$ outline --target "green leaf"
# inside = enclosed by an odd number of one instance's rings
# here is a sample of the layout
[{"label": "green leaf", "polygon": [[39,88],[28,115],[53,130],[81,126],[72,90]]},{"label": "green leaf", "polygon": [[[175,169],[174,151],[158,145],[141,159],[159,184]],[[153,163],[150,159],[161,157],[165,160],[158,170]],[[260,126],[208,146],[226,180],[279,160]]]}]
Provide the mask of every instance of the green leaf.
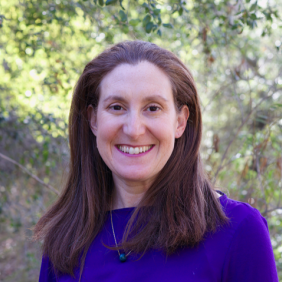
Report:
[{"label": "green leaf", "polygon": [[273,10],[275,11],[272,11],[274,16],[278,19],[279,19],[279,15],[278,10]]},{"label": "green leaf", "polygon": [[250,16],[250,17],[252,20],[256,20],[257,18],[256,14],[254,13],[253,12]]},{"label": "green leaf", "polygon": [[250,12],[256,10],[257,6],[257,2],[253,3],[255,4],[252,4],[249,10]]},{"label": "green leaf", "polygon": [[231,29],[234,30],[238,28],[238,24],[233,24],[235,25],[232,25]]},{"label": "green leaf", "polygon": [[153,31],[155,31],[158,27],[158,25],[154,24],[152,30]]},{"label": "green leaf", "polygon": [[150,33],[152,30],[154,26],[153,22],[149,22],[148,24],[147,22],[145,29],[147,33]]},{"label": "green leaf", "polygon": [[243,9],[239,11],[234,15],[239,15],[245,12],[245,9]]},{"label": "green leaf", "polygon": [[157,31],[157,34],[160,36],[162,36],[162,33],[160,29]]},{"label": "green leaf", "polygon": [[149,5],[146,3],[144,3],[143,2],[142,7],[149,8]]},{"label": "green leaf", "polygon": [[133,26],[137,26],[140,22],[140,20],[138,19],[131,19],[129,22],[130,25]]},{"label": "green leaf", "polygon": [[126,22],[127,20],[127,16],[123,10],[120,10],[119,13],[120,17],[122,22]]},{"label": "green leaf", "polygon": [[142,5],[145,9],[145,12],[148,13],[150,12],[150,8],[148,4],[147,3],[143,3]]},{"label": "green leaf", "polygon": [[265,15],[266,19],[272,22],[273,20],[271,15],[272,14],[264,11],[263,14]]},{"label": "green leaf", "polygon": [[98,0],[98,2],[100,6],[104,6],[104,0]]},{"label": "green leaf", "polygon": [[183,8],[181,7],[178,12],[180,17],[181,15],[182,17],[183,12]]},{"label": "green leaf", "polygon": [[244,27],[244,23],[241,21],[240,20],[236,21],[238,24],[239,25],[242,27]]},{"label": "green leaf", "polygon": [[155,15],[159,15],[161,11],[161,9],[154,9],[153,12]]},{"label": "green leaf", "polygon": [[117,1],[118,0],[107,0],[106,2],[106,6],[115,4]]},{"label": "green leaf", "polygon": [[171,29],[173,29],[173,25],[169,23],[163,24],[164,27]]},{"label": "green leaf", "polygon": [[46,175],[50,175],[50,167],[45,167],[45,171]]},{"label": "green leaf", "polygon": [[143,19],[143,26],[145,27],[151,20],[151,16],[150,15],[146,15]]},{"label": "green leaf", "polygon": [[48,149],[45,149],[42,154],[43,158],[43,162],[46,162],[48,158],[49,154],[49,153]]}]

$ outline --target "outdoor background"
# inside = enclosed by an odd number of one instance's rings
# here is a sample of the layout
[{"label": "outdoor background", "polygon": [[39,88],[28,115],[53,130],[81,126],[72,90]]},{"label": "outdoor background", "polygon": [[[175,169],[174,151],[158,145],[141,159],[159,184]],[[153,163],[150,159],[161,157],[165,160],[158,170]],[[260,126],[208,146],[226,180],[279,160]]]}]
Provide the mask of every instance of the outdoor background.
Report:
[{"label": "outdoor background", "polygon": [[182,59],[194,75],[202,104],[204,131],[202,145],[202,155],[206,170],[213,182],[230,197],[250,204],[258,209],[267,219],[279,275],[282,282],[282,45],[282,0],[275,1],[177,0],[144,0],[58,0],[54,1],[48,0],[0,0],[0,281],[6,282],[11,281],[37,281],[41,262],[40,244],[31,241],[32,228],[39,218],[55,200],[64,183],[68,169],[69,151],[67,129],[67,121],[73,88],[86,63],[111,44],[128,39],[140,39],[153,42],[172,51]]}]

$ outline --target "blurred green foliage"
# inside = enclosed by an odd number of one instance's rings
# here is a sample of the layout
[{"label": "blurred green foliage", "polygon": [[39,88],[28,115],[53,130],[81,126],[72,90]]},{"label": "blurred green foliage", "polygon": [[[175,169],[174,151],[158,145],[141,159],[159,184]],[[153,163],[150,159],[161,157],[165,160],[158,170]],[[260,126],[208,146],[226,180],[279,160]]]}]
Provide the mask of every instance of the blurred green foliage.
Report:
[{"label": "blurred green foliage", "polygon": [[[212,0],[188,1],[164,1],[86,0],[26,1],[1,0],[0,5],[0,154],[0,237],[0,281],[37,281],[40,264],[39,246],[30,242],[31,228],[46,209],[58,196],[46,186],[50,185],[60,191],[68,169],[68,158],[67,119],[73,87],[87,62],[109,45],[127,39],[139,39],[153,42],[172,51],[180,57],[191,70],[197,83],[203,110],[204,132],[202,146],[202,154],[207,172],[215,184],[232,198],[247,202],[257,208],[267,218],[280,279],[282,279],[282,108],[282,65],[281,46],[282,42],[281,1],[242,1]],[[36,175],[45,185],[34,179],[31,174]],[[18,166],[2,157],[10,157]],[[26,173],[19,165],[23,166],[30,174]]]}]

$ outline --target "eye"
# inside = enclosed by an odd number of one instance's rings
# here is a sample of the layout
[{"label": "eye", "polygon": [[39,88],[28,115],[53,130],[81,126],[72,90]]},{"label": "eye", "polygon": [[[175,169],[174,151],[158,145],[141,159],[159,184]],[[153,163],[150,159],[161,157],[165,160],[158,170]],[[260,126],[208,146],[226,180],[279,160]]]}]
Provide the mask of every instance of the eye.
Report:
[{"label": "eye", "polygon": [[113,105],[109,107],[111,109],[115,111],[121,111],[123,109],[122,106],[118,105]]},{"label": "eye", "polygon": [[151,105],[153,106],[149,106],[147,109],[147,111],[154,112],[161,110],[160,109],[160,107],[155,105]]}]

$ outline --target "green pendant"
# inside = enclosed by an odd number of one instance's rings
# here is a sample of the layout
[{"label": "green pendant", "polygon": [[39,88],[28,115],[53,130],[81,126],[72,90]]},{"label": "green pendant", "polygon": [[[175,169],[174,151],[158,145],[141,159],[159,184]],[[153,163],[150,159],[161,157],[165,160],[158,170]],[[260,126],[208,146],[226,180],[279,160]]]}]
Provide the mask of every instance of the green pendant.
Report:
[{"label": "green pendant", "polygon": [[119,257],[119,259],[121,262],[125,262],[127,259],[125,254],[123,253],[121,253]]}]

